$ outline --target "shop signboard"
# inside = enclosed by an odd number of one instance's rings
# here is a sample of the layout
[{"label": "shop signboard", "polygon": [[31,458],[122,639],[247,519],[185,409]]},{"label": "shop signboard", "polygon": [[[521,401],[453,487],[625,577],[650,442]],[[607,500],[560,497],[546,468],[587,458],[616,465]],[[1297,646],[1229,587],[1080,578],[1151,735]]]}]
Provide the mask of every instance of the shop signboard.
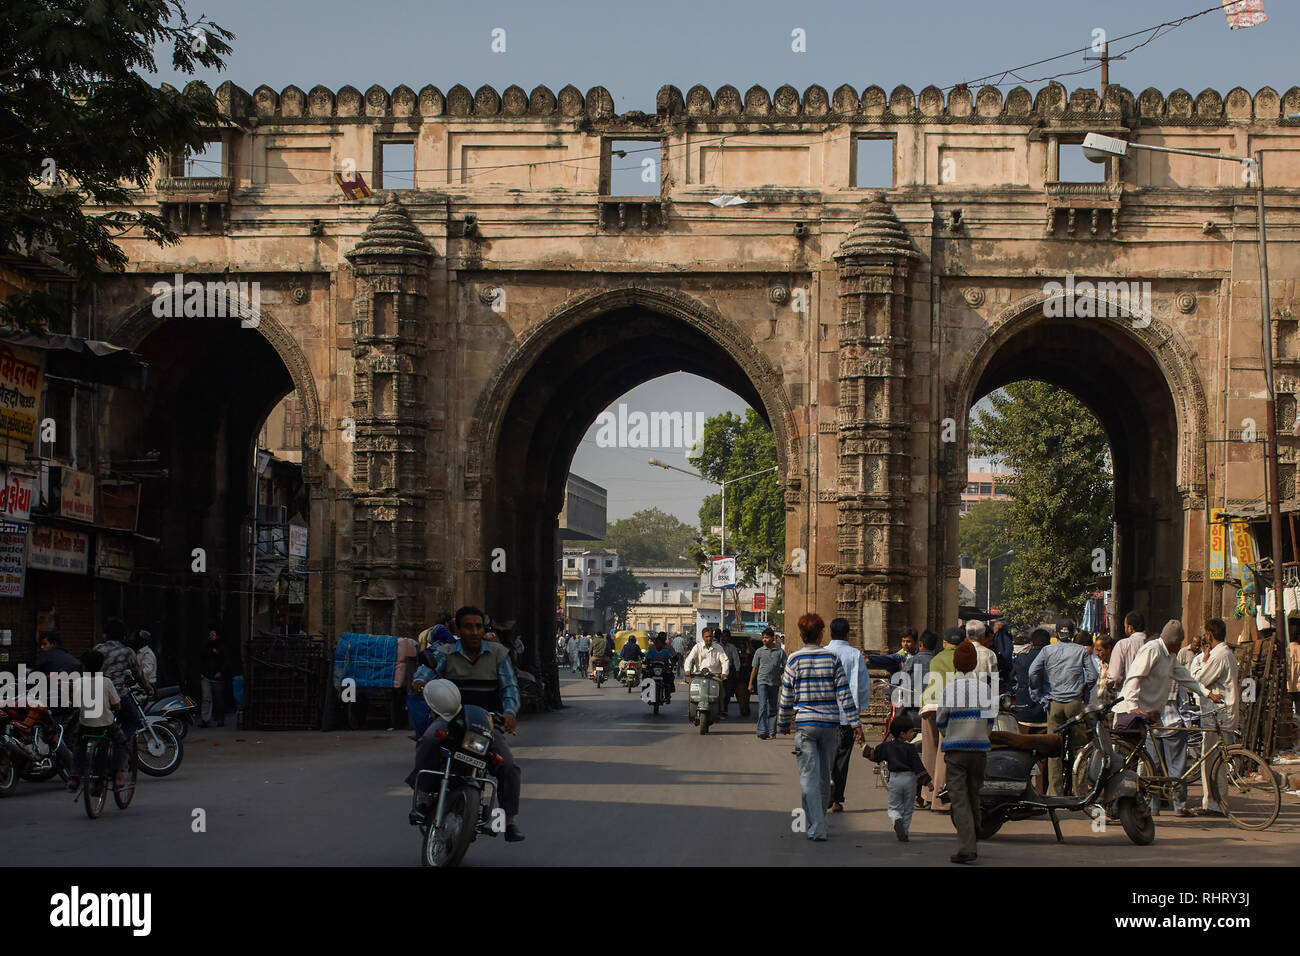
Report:
[{"label": "shop signboard", "polygon": [[27,525],[15,522],[0,522],[0,597],[9,597],[20,598],[24,596]]},{"label": "shop signboard", "polygon": [[35,438],[44,373],[44,354],[0,343],[0,436],[19,445],[31,445]]},{"label": "shop signboard", "polygon": [[1209,576],[1210,580],[1225,580],[1225,562],[1227,527],[1222,520],[1223,508],[1212,508],[1210,512],[1210,553]]},{"label": "shop signboard", "polygon": [[29,532],[28,565],[31,569],[85,575],[88,569],[89,539],[88,534],[41,525],[32,525]]},{"label": "shop signboard", "polygon": [[96,566],[96,577],[126,583],[130,583],[134,562],[133,545],[129,539],[116,538],[106,534],[99,534],[97,543]]},{"label": "shop signboard", "polygon": [[60,513],[62,517],[90,522],[94,522],[95,480],[93,475],[66,468],[62,470],[60,486]]},{"label": "shop signboard", "polygon": [[31,508],[35,498],[36,480],[34,476],[22,474],[15,470],[0,467],[0,521],[27,523],[30,519]]}]

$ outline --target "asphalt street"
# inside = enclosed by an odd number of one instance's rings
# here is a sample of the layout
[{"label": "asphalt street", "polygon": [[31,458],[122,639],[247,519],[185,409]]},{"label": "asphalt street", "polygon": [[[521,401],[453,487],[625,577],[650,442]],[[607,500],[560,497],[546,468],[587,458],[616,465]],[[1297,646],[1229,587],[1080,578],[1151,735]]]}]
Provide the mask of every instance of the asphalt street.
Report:
[{"label": "asphalt street", "polygon": [[[756,739],[753,718],[734,717],[702,737],[685,721],[682,691],[659,715],[617,684],[595,685],[567,674],[562,677],[563,711],[523,718],[511,744],[523,769],[522,844],[480,836],[467,852],[466,867],[598,865],[699,866],[800,866],[811,865],[946,866],[957,845],[949,816],[923,811],[914,814],[911,843],[898,843],[885,813],[886,795],[872,763],[854,754],[845,813],[831,815],[829,841],[815,844],[790,828],[800,797],[790,738]],[[109,802],[102,818],[93,822],[57,783],[21,783],[14,796],[0,802],[0,857],[9,865],[103,866],[419,866],[420,834],[406,822],[410,791],[402,782],[414,754],[408,731],[260,733],[229,728],[192,730],[181,769],[166,779],[141,778],[135,802],[124,812]],[[1057,845],[1047,819],[1009,823],[993,840],[981,844],[978,866],[1293,865],[1300,848],[1300,805],[1286,794],[1282,814],[1270,831],[1241,832],[1225,820],[1159,818],[1156,843],[1146,847],[1133,846],[1116,824],[1097,834],[1083,813],[1064,818],[1065,845]],[[205,830],[195,833],[196,810],[204,810]]]}]

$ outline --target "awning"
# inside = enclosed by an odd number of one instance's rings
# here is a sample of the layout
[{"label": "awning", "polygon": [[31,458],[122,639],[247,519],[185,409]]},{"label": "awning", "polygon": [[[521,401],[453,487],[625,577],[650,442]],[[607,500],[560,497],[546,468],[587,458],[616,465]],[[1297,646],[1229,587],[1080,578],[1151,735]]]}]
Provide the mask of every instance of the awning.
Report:
[{"label": "awning", "polygon": [[140,391],[146,390],[148,365],[137,353],[102,341],[54,333],[42,336],[7,328],[0,328],[0,343],[43,352],[46,358],[46,375],[97,383]]},{"label": "awning", "polygon": [[[1239,505],[1227,510],[1225,517],[1232,519],[1244,519],[1252,522],[1269,520],[1271,509],[1261,502],[1248,505]],[[1300,513],[1300,498],[1292,498],[1280,501],[1280,511],[1283,515]]]}]

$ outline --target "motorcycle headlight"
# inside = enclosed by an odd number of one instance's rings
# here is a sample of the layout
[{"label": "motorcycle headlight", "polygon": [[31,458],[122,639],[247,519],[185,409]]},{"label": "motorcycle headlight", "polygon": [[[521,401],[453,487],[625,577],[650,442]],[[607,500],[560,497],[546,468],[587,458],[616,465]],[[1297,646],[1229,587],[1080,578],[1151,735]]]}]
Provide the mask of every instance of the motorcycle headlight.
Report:
[{"label": "motorcycle headlight", "polygon": [[482,755],[486,753],[491,743],[491,738],[485,735],[470,731],[467,731],[462,741],[462,748],[475,754]]}]

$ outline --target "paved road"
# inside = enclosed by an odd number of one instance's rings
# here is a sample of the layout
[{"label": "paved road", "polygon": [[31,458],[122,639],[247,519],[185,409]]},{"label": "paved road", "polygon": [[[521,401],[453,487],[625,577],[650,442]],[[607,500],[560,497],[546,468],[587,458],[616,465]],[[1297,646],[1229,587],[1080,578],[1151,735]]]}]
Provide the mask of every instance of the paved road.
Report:
[{"label": "paved road", "polygon": [[[562,712],[525,718],[512,744],[524,769],[524,801],[520,822],[529,838],[519,845],[481,837],[470,847],[467,866],[646,865],[945,865],[956,844],[948,816],[917,812],[909,844],[898,843],[885,816],[885,795],[868,761],[854,757],[846,812],[832,816],[829,842],[815,844],[790,829],[791,812],[800,801],[789,737],[762,742],[754,736],[753,718],[734,718],[701,738],[685,720],[681,695],[658,716],[617,684],[597,690],[590,682],[564,676],[563,691],[568,706]],[[187,738],[185,762],[175,775],[159,780],[142,777],[135,803],[125,812],[110,805],[96,822],[54,784],[22,784],[14,796],[0,803],[0,854],[8,865],[195,865],[418,866],[419,833],[405,822],[410,792],[401,782],[411,760],[412,744],[403,731],[278,734],[199,729]],[[1300,807],[1287,795],[1282,815],[1271,830],[1256,835],[1222,822],[1161,818],[1153,846],[1133,847],[1117,826],[1097,835],[1081,813],[1065,821],[1066,845],[1056,845],[1047,820],[1007,824],[994,840],[981,845],[980,865],[1292,865],[1300,848]],[[206,810],[206,833],[191,832],[195,808]]]}]

